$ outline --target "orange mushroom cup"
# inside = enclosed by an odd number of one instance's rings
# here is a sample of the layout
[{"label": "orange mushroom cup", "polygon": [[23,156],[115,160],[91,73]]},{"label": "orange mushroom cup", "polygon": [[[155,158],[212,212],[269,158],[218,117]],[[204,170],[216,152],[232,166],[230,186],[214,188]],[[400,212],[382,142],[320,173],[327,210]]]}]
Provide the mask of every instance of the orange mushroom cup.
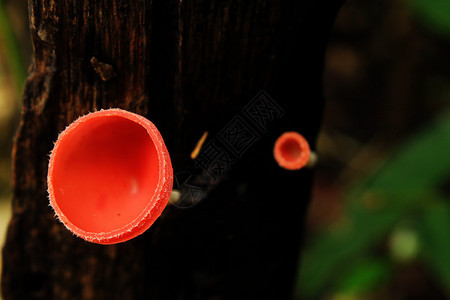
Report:
[{"label": "orange mushroom cup", "polygon": [[71,232],[87,241],[100,244],[113,244],[127,241],[141,234],[149,228],[160,215],[167,204],[172,189],[173,173],[170,157],[162,137],[155,125],[147,119],[139,115],[119,109],[109,109],[91,113],[78,119],[68,126],[59,136],[50,157],[47,180],[50,203],[59,219]]},{"label": "orange mushroom cup", "polygon": [[292,131],[283,133],[276,141],[274,147],[274,155],[275,159],[279,166],[285,169],[290,170],[298,170],[306,166],[310,160],[311,152],[308,141],[300,134]]}]

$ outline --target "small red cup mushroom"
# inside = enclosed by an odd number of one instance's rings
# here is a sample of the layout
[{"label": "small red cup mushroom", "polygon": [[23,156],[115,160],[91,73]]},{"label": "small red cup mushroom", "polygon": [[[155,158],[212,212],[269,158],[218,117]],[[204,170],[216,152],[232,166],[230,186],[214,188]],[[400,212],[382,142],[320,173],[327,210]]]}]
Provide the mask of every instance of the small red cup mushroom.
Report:
[{"label": "small red cup mushroom", "polygon": [[309,144],[305,138],[300,134],[296,132],[285,132],[276,140],[274,148],[274,155],[275,159],[279,166],[285,169],[290,170],[298,170],[308,165],[311,165],[315,163],[316,157],[315,153],[311,152]]},{"label": "small red cup mushroom", "polygon": [[119,109],[107,109],[88,114],[78,119],[68,126],[59,136],[50,157],[47,180],[50,203],[60,220],[71,232],[88,241],[101,244],[112,244],[126,241],[141,234],[149,228],[160,215],[167,204],[172,189],[173,179],[173,171],[168,151],[158,130],[152,122],[139,115]]}]

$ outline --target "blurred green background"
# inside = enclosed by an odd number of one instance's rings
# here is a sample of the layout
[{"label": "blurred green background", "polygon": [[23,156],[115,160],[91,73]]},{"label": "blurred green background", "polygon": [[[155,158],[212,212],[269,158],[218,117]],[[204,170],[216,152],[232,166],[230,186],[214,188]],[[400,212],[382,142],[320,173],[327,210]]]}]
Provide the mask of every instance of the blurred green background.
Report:
[{"label": "blurred green background", "polygon": [[[337,17],[326,56],[324,83],[327,103],[322,130],[317,145],[320,161],[316,171],[312,200],[307,221],[307,229],[295,293],[297,299],[450,299],[450,58],[450,0],[348,0]],[[26,1],[0,0],[0,242],[4,242],[6,225],[10,215],[10,157],[14,134],[19,118],[21,93],[31,59],[31,45],[29,36]]]},{"label": "blurred green background", "polygon": [[327,104],[323,126],[317,146],[321,162],[317,170],[313,196],[307,220],[307,233],[297,280],[296,293],[298,299],[450,299],[450,46],[450,0],[405,0],[359,1],[346,1],[337,18],[327,52],[324,77]]}]

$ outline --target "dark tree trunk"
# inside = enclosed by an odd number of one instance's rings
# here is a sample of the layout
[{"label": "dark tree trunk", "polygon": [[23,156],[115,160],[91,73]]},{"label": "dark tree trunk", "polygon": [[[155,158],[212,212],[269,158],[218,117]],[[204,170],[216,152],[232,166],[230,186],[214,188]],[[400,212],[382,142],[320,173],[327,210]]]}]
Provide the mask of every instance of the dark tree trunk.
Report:
[{"label": "dark tree trunk", "polygon": [[[13,213],[3,254],[4,262],[2,288],[4,299],[289,299],[297,266],[303,219],[309,197],[312,173],[308,170],[286,171],[277,166],[272,155],[273,142],[282,132],[295,130],[305,135],[313,146],[320,125],[323,103],[321,84],[323,58],[327,37],[341,0],[264,1],[260,0],[239,1],[159,0],[112,1],[90,0],[77,1],[29,0],[30,24],[34,50],[33,67],[24,90],[22,117],[13,152]],[[219,173],[221,180],[212,181],[208,196],[196,205],[187,209],[168,207],[154,225],[142,235],[126,243],[108,246],[92,244],[74,236],[58,222],[48,204],[46,185],[48,155],[59,132],[79,116],[94,110],[117,107],[144,115],[158,126],[171,154],[175,175],[199,174],[199,164],[194,164],[189,155],[204,130],[209,132],[208,141],[218,144],[220,149],[232,158],[232,163]],[[254,140],[246,140],[247,149],[238,153],[224,141],[224,131],[235,129],[239,123]],[[262,89],[273,99],[271,112],[261,105],[262,97],[250,102]],[[262,114],[259,119],[249,108]]]}]

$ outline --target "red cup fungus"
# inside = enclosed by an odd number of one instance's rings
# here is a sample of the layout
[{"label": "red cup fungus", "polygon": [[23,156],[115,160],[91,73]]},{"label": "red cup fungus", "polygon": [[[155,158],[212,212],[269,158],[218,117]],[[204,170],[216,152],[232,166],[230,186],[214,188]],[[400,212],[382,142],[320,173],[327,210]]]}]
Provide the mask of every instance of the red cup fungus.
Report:
[{"label": "red cup fungus", "polygon": [[285,132],[276,140],[274,148],[274,155],[275,159],[279,166],[285,169],[290,170],[298,170],[302,168],[307,165],[310,160],[311,152],[309,145],[305,138],[300,134],[296,132]]},{"label": "red cup fungus", "polygon": [[170,157],[160,133],[153,123],[139,115],[119,109],[107,109],[88,114],[78,119],[68,126],[59,136],[50,157],[47,181],[50,203],[60,220],[71,232],[88,241],[101,244],[112,244],[126,241],[140,235],[149,228],[160,215],[167,204],[172,189],[173,179],[173,172]]}]

